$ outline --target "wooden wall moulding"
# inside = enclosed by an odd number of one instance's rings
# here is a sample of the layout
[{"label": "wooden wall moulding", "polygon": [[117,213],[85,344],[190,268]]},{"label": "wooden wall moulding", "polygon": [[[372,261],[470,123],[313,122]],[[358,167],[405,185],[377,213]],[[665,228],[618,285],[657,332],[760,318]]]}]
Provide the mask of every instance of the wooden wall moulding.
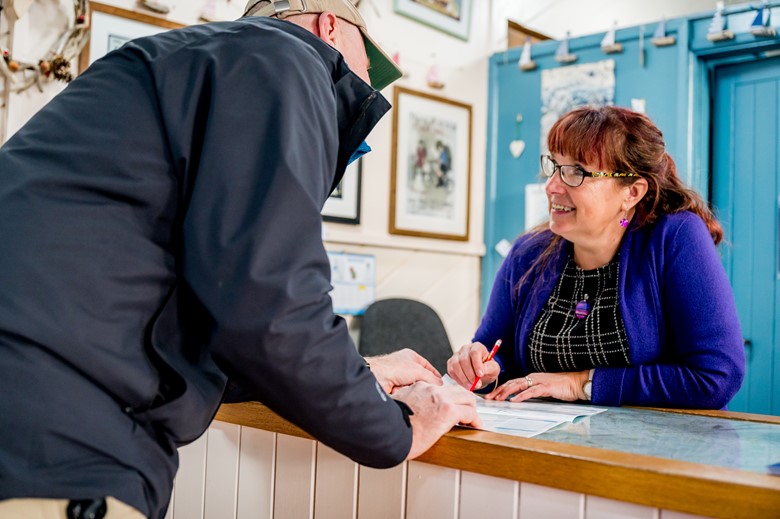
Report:
[{"label": "wooden wall moulding", "polygon": [[79,72],[83,71],[93,62],[109,52],[119,47],[129,40],[140,37],[147,36],[168,30],[185,27],[185,24],[170,20],[149,11],[145,12],[100,2],[90,2],[89,14],[90,40],[79,56]]},{"label": "wooden wall moulding", "polygon": [[507,46],[508,49],[523,46],[529,36],[532,44],[551,39],[551,37],[540,32],[534,30],[519,23],[512,20],[507,20],[508,26],[507,33],[508,37]]}]

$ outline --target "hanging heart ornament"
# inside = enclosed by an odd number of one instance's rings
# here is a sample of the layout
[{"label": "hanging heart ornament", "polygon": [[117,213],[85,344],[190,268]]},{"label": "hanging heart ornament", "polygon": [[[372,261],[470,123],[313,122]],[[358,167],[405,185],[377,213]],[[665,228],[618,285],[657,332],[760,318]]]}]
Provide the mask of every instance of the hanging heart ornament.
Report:
[{"label": "hanging heart ornament", "polygon": [[511,153],[514,158],[519,158],[522,154],[525,148],[525,142],[522,140],[512,140],[509,147]]}]

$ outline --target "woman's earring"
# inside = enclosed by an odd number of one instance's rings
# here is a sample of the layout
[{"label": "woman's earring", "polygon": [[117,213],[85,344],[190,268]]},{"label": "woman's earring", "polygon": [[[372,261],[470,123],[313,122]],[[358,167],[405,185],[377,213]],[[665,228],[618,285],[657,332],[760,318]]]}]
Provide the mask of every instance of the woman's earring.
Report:
[{"label": "woman's earring", "polygon": [[619,223],[621,227],[625,228],[627,227],[629,223],[628,216],[628,211],[626,210],[623,218],[621,219],[620,219]]}]

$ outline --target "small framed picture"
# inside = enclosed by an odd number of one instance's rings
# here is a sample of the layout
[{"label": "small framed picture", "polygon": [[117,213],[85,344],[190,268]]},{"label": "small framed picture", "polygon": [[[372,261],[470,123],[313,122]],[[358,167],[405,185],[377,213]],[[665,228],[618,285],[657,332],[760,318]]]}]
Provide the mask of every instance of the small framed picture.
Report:
[{"label": "small framed picture", "polygon": [[394,0],[394,12],[413,19],[424,24],[452,35],[464,40],[468,40],[470,24],[472,0]]},{"label": "small framed picture", "polygon": [[322,211],[323,219],[330,222],[343,223],[356,225],[360,223],[361,180],[362,172],[362,157],[348,166],[341,181],[325,203]]},{"label": "small framed picture", "polygon": [[150,14],[143,13],[93,1],[89,3],[89,12],[90,40],[81,53],[79,59],[79,70],[83,71],[92,63],[106,54],[120,47],[132,39],[151,35],[172,29],[184,27],[185,25]]},{"label": "small framed picture", "polygon": [[400,87],[396,87],[394,93],[393,133],[392,152],[389,233],[394,234],[467,241],[469,236],[471,139],[471,105]]}]

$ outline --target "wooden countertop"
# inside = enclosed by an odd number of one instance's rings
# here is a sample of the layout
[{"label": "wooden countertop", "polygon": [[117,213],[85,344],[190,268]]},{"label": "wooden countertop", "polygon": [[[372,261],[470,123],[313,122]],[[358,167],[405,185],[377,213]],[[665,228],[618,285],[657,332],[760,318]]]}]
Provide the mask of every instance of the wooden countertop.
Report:
[{"label": "wooden countertop", "polygon": [[[436,465],[648,506],[719,518],[767,518],[780,516],[780,477],[696,463],[686,462],[538,439],[517,437],[456,427],[417,460]],[[216,416],[216,420],[293,436],[313,439],[310,435],[277,415],[261,403],[223,404]],[[775,417],[718,411],[681,411],[686,413],[775,424],[780,425],[780,417]]]}]

